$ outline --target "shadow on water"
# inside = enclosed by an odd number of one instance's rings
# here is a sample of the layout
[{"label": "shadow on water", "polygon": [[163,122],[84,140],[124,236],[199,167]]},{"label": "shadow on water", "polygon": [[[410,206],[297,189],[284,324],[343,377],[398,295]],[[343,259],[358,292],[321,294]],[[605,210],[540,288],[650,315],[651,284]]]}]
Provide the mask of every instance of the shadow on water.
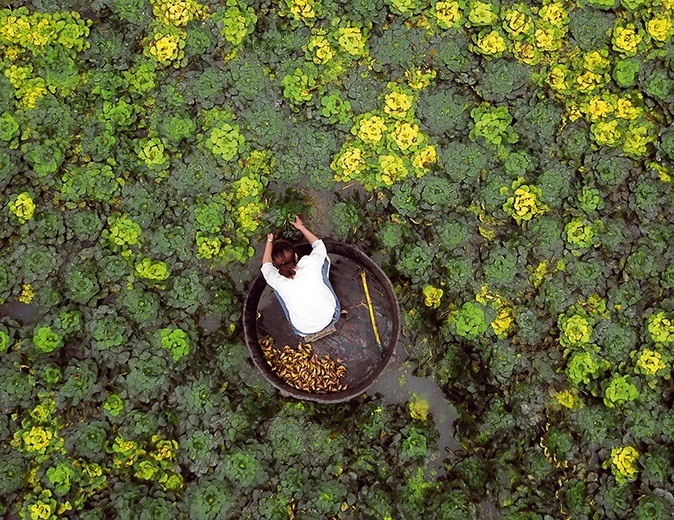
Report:
[{"label": "shadow on water", "polygon": [[429,466],[426,470],[435,470],[440,477],[444,474],[443,459],[458,449],[460,445],[454,436],[455,432],[453,424],[458,415],[456,410],[433,379],[413,376],[414,367],[411,363],[399,359],[392,362],[386,370],[382,373],[374,384],[366,393],[371,396],[379,394],[384,404],[399,404],[405,406],[411,401],[422,399],[428,401],[428,411],[439,434],[437,452],[431,457]]},{"label": "shadow on water", "polygon": [[7,317],[24,325],[37,321],[38,317],[38,310],[35,306],[16,301],[14,302],[10,302],[0,306],[0,318]]},{"label": "shadow on water", "polygon": [[[420,399],[425,399],[429,404],[428,412],[439,434],[437,450],[429,459],[429,463],[425,473],[426,478],[442,477],[446,474],[443,462],[448,456],[452,460],[454,451],[462,449],[455,435],[454,421],[459,417],[456,409],[433,379],[413,376],[416,367],[408,361],[399,358],[392,361],[387,368],[367,391],[366,394],[372,397],[378,395],[385,405],[396,404],[406,406],[409,402]],[[480,519],[485,520],[501,520],[502,516],[495,505],[487,500],[480,504]]]}]

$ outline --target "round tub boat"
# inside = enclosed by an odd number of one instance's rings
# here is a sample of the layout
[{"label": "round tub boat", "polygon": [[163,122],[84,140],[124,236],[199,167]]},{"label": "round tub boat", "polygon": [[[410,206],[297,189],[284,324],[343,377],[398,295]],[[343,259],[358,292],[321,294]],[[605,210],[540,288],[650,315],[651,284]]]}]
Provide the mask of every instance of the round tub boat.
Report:
[{"label": "round tub boat", "polygon": [[[374,382],[390,361],[395,350],[400,331],[400,312],[394,289],[390,281],[381,268],[358,247],[340,242],[324,240],[331,262],[330,281],[343,309],[349,312],[342,315],[335,326],[337,331],[312,343],[315,352],[320,356],[329,354],[335,362],[339,358],[347,370],[343,381],[347,386],[346,390],[328,393],[312,393],[296,389],[288,384],[274,372],[264,357],[259,341],[266,336],[272,336],[276,349],[286,345],[296,349],[301,340],[292,330],[272,290],[267,284],[261,273],[250,285],[244,301],[243,317],[245,338],[251,357],[266,379],[284,395],[322,403],[335,403],[349,400],[365,392]],[[377,346],[361,279],[361,271],[365,271],[382,345],[381,351]],[[301,255],[311,253],[311,244],[304,243],[297,246]]]}]

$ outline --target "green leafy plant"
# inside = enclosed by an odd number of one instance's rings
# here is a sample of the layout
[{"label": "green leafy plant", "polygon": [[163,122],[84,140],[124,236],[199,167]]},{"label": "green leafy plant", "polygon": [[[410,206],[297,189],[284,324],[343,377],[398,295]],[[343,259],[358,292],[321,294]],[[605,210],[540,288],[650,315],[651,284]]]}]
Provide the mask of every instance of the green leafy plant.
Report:
[{"label": "green leafy plant", "polygon": [[604,404],[610,408],[617,406],[621,406],[627,402],[633,401],[639,398],[639,392],[629,376],[622,376],[614,375],[604,390]]},{"label": "green leafy plant", "polygon": [[120,396],[116,394],[112,394],[108,396],[103,404],[103,408],[111,415],[114,417],[118,416],[123,411],[125,407],[124,402]]},{"label": "green leafy plant", "polygon": [[42,353],[49,353],[57,349],[63,345],[63,337],[58,334],[49,326],[42,326],[37,328],[33,336],[33,344],[38,351]]},{"label": "green leafy plant", "polygon": [[173,360],[177,362],[178,361],[189,354],[190,350],[190,340],[188,334],[184,330],[176,328],[164,328],[159,330],[162,348],[168,350]]},{"label": "green leafy plant", "polygon": [[228,511],[232,505],[231,500],[227,493],[218,485],[211,481],[201,479],[188,487],[186,494],[186,499],[189,509],[189,513],[192,517],[199,518],[203,518],[207,520],[215,520],[221,515],[223,511]]},{"label": "green leafy plant", "polygon": [[650,315],[648,319],[647,326],[648,331],[652,340],[657,343],[668,344],[674,341],[674,323],[665,311],[659,311]]},{"label": "green leafy plant", "polygon": [[[477,518],[497,511],[507,519],[548,517],[661,519],[671,517],[671,347],[674,342],[671,196],[674,153],[671,1],[490,2],[483,0],[286,0],[282,2],[174,0],[14,0],[0,10],[0,490],[0,516],[31,518],[133,519],[208,518]],[[286,235],[297,213],[321,236],[355,243],[385,271],[400,303],[400,326],[413,372],[399,379],[400,391],[326,406],[282,397],[250,360],[241,323],[243,297],[256,275],[265,234]],[[343,290],[350,264],[334,253],[333,278],[345,313],[337,325],[343,335],[358,338],[363,308]],[[273,328],[274,296],[264,290],[257,327]],[[380,334],[386,340],[397,326],[373,292]],[[373,354],[353,343],[349,358]],[[422,387],[428,398],[408,398]],[[450,402],[461,402],[456,420]]]},{"label": "green leafy plant", "polygon": [[86,402],[96,391],[100,390],[100,384],[97,384],[97,377],[98,373],[96,365],[90,362],[81,362],[76,364],[70,365],[63,371],[63,383],[57,395],[57,404],[61,404],[65,398],[74,406],[78,405],[82,402]]},{"label": "green leafy plant", "polygon": [[247,450],[245,451],[236,451],[225,456],[222,470],[225,477],[234,485],[241,486],[244,488],[250,488],[260,481],[265,475],[259,458],[253,450]]},{"label": "green leafy plant", "polygon": [[517,142],[519,137],[515,131],[511,128],[512,118],[506,106],[493,107],[485,106],[480,106],[471,110],[471,116],[475,124],[469,135],[473,141],[480,137],[484,138],[488,144],[498,145]]},{"label": "green leafy plant", "polygon": [[157,281],[165,281],[171,274],[170,269],[167,263],[162,261],[154,261],[149,258],[143,258],[140,262],[136,263],[135,269],[137,274],[142,278],[146,279],[152,282]]},{"label": "green leafy plant", "polygon": [[6,352],[10,347],[12,343],[12,339],[6,331],[1,328],[0,329],[0,354],[2,354]]},{"label": "green leafy plant", "polygon": [[218,458],[217,452],[218,442],[217,438],[210,432],[200,430],[196,430],[181,438],[180,443],[183,450],[182,455],[183,463],[187,465],[191,471],[197,474],[205,474],[218,463]]},{"label": "green leafy plant", "polygon": [[634,446],[624,446],[611,449],[611,458],[603,464],[606,467],[610,466],[612,472],[618,483],[622,484],[628,481],[635,479],[638,470],[635,466],[636,461],[640,458],[640,454]]},{"label": "green leafy plant", "polygon": [[560,342],[562,346],[569,347],[587,344],[591,341],[594,325],[593,320],[584,309],[570,309],[570,311],[560,316],[558,320],[558,326],[560,330]]},{"label": "green leafy plant", "polygon": [[582,383],[587,385],[600,376],[609,366],[608,362],[598,355],[598,348],[594,347],[586,350],[574,352],[569,358],[566,369],[567,375],[571,383],[577,386]]},{"label": "green leafy plant", "polygon": [[166,359],[162,356],[156,355],[146,351],[142,351],[128,361],[129,371],[124,379],[124,383],[126,394],[129,398],[138,400],[142,402],[148,402],[165,390],[168,384],[168,380],[165,368]]},{"label": "green leafy plant", "polygon": [[484,310],[482,305],[468,301],[463,304],[460,308],[449,316],[448,323],[452,325],[457,335],[466,339],[471,340],[475,339],[486,332],[488,327]]}]

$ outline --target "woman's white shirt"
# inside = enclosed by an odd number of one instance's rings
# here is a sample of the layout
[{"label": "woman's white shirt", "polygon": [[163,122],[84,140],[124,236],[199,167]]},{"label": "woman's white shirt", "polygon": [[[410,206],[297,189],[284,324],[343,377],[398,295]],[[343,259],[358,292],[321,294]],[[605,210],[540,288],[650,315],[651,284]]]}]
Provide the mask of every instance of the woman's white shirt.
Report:
[{"label": "woman's white shirt", "polygon": [[297,330],[305,334],[309,334],[317,332],[329,325],[333,318],[336,307],[335,297],[330,289],[324,282],[322,271],[324,263],[327,258],[327,251],[322,240],[318,239],[312,243],[312,252],[299,260],[294,278],[287,278],[280,274],[270,261],[262,264],[261,271],[266,281],[278,294],[285,304],[292,324]]}]

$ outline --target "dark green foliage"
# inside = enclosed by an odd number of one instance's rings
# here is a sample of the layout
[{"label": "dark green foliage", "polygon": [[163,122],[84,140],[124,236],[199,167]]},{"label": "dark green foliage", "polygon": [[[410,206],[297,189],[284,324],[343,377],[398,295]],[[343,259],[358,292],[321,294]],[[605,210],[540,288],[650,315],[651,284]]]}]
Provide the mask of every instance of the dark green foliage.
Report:
[{"label": "dark green foliage", "polygon": [[348,202],[339,202],[334,207],[334,211],[332,219],[336,238],[343,240],[348,241],[359,234],[359,228],[363,219],[359,208],[356,204]]},{"label": "dark green foliage", "polygon": [[556,142],[563,152],[565,156],[576,162],[580,162],[584,155],[588,150],[590,146],[590,140],[587,123],[581,120],[578,120],[564,127],[557,137]]},{"label": "dark green foliage", "polygon": [[429,89],[421,91],[419,103],[416,114],[429,133],[438,137],[445,136],[452,138],[460,135],[467,128],[470,119],[469,108],[472,97],[460,90],[446,87],[441,89],[433,90]]},{"label": "dark green foliage", "polygon": [[191,72],[186,74],[184,91],[184,98],[187,103],[195,103],[204,109],[211,109],[215,104],[223,101],[224,91],[228,84],[227,77],[224,73],[209,68],[205,70]]},{"label": "dark green foliage", "polygon": [[165,426],[166,421],[159,418],[157,411],[159,407],[159,403],[155,403],[150,410],[146,412],[139,410],[133,410],[124,414],[123,419],[122,432],[125,438],[130,438],[136,440],[142,440],[149,441],[151,437],[161,426]]},{"label": "dark green foliage", "polygon": [[119,300],[129,319],[141,325],[148,325],[154,322],[158,319],[160,307],[159,299],[153,294],[140,286],[136,288],[128,288],[121,293]]},{"label": "dark green foliage", "polygon": [[614,26],[615,16],[613,13],[591,8],[572,10],[569,17],[569,31],[575,43],[584,50],[593,50],[608,47],[610,39],[607,36],[607,30]]},{"label": "dark green foliage", "polygon": [[192,200],[196,192],[207,193],[214,193],[220,190],[224,189],[225,180],[219,167],[218,167],[212,154],[210,156],[196,150],[178,163],[167,180],[167,184],[176,194],[181,199]]},{"label": "dark green foliage", "polygon": [[363,66],[352,70],[344,77],[343,81],[347,97],[352,106],[354,113],[362,113],[374,110],[379,107],[379,103],[378,98],[384,87],[376,78],[372,72]]},{"label": "dark green foliage", "polygon": [[23,487],[23,478],[25,470],[25,462],[15,453],[3,453],[0,459],[0,491],[4,496],[8,496]]},{"label": "dark green foliage", "polygon": [[574,295],[572,287],[567,281],[564,273],[556,273],[552,276],[550,276],[541,284],[536,300],[538,306],[547,310],[552,314],[556,316],[567,310],[570,305],[574,302]]},{"label": "dark green foliage", "polygon": [[493,60],[485,63],[483,75],[475,87],[476,91],[481,98],[491,102],[502,102],[507,99],[512,99],[520,96],[525,92],[526,88],[530,81],[530,67],[515,60],[507,60]]},{"label": "dark green foliage", "polygon": [[91,335],[93,342],[93,346],[100,351],[105,351],[122,344],[128,336],[130,332],[127,322],[113,310],[106,306],[101,306],[96,309],[86,323],[87,330]]},{"label": "dark green foliage", "polygon": [[612,479],[606,478],[603,482],[599,490],[597,502],[600,509],[606,517],[611,519],[623,517],[627,512],[631,498],[631,492],[629,484],[617,485]]},{"label": "dark green foliage", "polygon": [[374,59],[372,66],[376,72],[386,71],[393,76],[415,64],[410,62],[410,57],[409,49],[414,48],[416,59],[421,61],[429,44],[426,38],[425,32],[418,28],[410,28],[397,18],[387,30],[377,34],[373,34],[370,39],[370,54]]},{"label": "dark green foliage", "polygon": [[187,37],[185,43],[185,53],[187,58],[199,58],[207,53],[213,47],[216,38],[214,34],[214,30],[215,28],[213,23],[205,23],[200,26],[191,26],[187,32]]},{"label": "dark green foliage", "polygon": [[20,370],[20,366],[16,357],[9,355],[3,354],[3,362],[0,383],[0,409],[4,414],[14,410],[19,407],[26,407],[31,400],[36,391],[34,377]]},{"label": "dark green foliage", "polygon": [[83,210],[73,210],[66,212],[67,232],[66,237],[71,239],[71,233],[73,238],[80,240],[94,240],[99,236],[103,226],[100,218],[98,214],[90,210],[85,209]]},{"label": "dark green foliage", "polygon": [[436,252],[427,244],[423,243],[410,246],[404,247],[396,266],[402,274],[409,277],[415,283],[425,280],[427,273]]},{"label": "dark green foliage", "polygon": [[224,518],[231,506],[231,495],[227,491],[222,489],[221,483],[208,480],[202,478],[192,483],[187,489],[185,499],[187,510],[191,518],[198,518],[206,520],[216,520]]},{"label": "dark green foliage", "polygon": [[517,122],[517,131],[520,137],[521,144],[535,150],[543,157],[542,150],[547,149],[554,140],[562,121],[562,110],[558,106],[546,102],[542,96],[538,96],[534,92],[520,99],[511,113]]},{"label": "dark green foliage", "polygon": [[68,449],[73,451],[79,456],[84,457],[90,460],[99,461],[105,459],[105,453],[104,446],[108,437],[108,433],[105,422],[92,422],[90,423],[81,423],[66,441]]},{"label": "dark green foliage", "polygon": [[[506,196],[507,192],[503,189],[508,187],[511,183],[499,170],[493,169],[490,173],[481,186],[476,196],[476,200],[489,212],[503,218],[505,214],[503,211],[503,206],[507,199]],[[474,173],[481,175],[482,171]]]},{"label": "dark green foliage", "polygon": [[153,220],[164,212],[166,205],[165,199],[163,198],[156,202],[155,198],[157,189],[142,182],[135,183],[131,182],[126,184],[122,189],[122,197],[123,203],[120,209],[130,215],[132,219],[142,227],[149,227]]},{"label": "dark green foliage", "polygon": [[204,380],[193,380],[185,383],[175,388],[174,393],[169,397],[169,401],[186,418],[186,422],[193,426],[201,423],[205,426],[210,425],[214,415],[219,412],[220,407],[224,406],[221,397],[210,381]]},{"label": "dark green foliage", "polygon": [[62,262],[62,258],[54,247],[48,246],[42,246],[35,244],[27,244],[16,247],[13,254],[15,261],[20,259],[23,269],[21,274],[23,283],[31,283],[44,281],[51,275],[55,273]]},{"label": "dark green foliage", "polygon": [[547,259],[549,267],[553,258],[559,258],[565,246],[565,242],[563,238],[563,227],[556,217],[544,215],[530,222],[527,226],[527,237],[531,242],[533,246],[533,250],[536,254],[538,259],[542,261]]},{"label": "dark green foliage", "polygon": [[453,256],[446,259],[443,268],[443,274],[446,278],[447,286],[446,290],[451,294],[457,295],[468,288],[477,288],[477,283],[475,283],[475,270],[474,259],[463,256]]},{"label": "dark green foliage", "polygon": [[123,381],[126,397],[146,403],[157,398],[161,394],[166,391],[169,382],[165,368],[168,361],[165,357],[169,355],[163,351],[159,351],[155,354],[147,351],[141,351],[131,357],[128,362],[129,370],[128,374],[124,377]]},{"label": "dark green foliage", "polygon": [[206,292],[205,288],[197,272],[185,270],[182,275],[171,278],[171,285],[167,294],[169,299],[168,302],[170,306],[180,309],[184,309],[188,313],[192,313],[203,303]]},{"label": "dark green foliage", "polygon": [[558,207],[562,204],[563,200],[569,197],[573,194],[573,187],[574,173],[572,169],[565,165],[556,162],[547,165],[543,171],[538,176],[536,180],[536,185],[542,192],[541,199],[545,204],[553,208]]},{"label": "dark green foliage", "polygon": [[519,308],[514,310],[515,318],[515,322],[517,329],[517,339],[527,345],[534,347],[542,344],[544,339],[549,333],[546,323],[538,316],[534,309]]},{"label": "dark green foliage", "polygon": [[[269,519],[426,519],[671,518],[673,417],[669,321],[674,315],[672,184],[674,152],[671,34],[661,43],[649,24],[665,12],[659,2],[592,0],[567,3],[459,3],[455,26],[447,30],[439,2],[394,0],[249,1],[77,0],[15,0],[0,12],[0,335],[0,517],[27,518],[39,499],[55,506],[46,516],[119,520],[264,518]],[[297,213],[320,235],[357,243],[385,269],[400,301],[402,336],[390,371],[405,361],[409,381],[382,378],[375,390],[349,402],[329,406],[283,398],[250,360],[241,325],[242,298],[257,273],[265,233],[301,238],[289,224]],[[422,144],[437,152],[437,163],[392,144],[397,120],[419,125]],[[621,485],[611,450],[630,446],[638,451],[634,475]],[[367,144],[354,123],[366,112],[384,118],[381,139]],[[379,157],[391,153],[401,156],[408,170],[397,179],[381,178]],[[347,182],[336,181],[330,164],[352,147],[354,171]],[[183,55],[161,62],[154,53],[161,34],[176,38]],[[240,140],[213,146],[212,126],[226,121],[238,128]],[[620,48],[620,29],[632,23],[642,39],[634,52]],[[395,90],[411,94],[407,113],[392,112],[384,97]],[[197,253],[205,232],[227,250],[222,259]],[[572,316],[587,318],[590,335],[578,340],[566,326]],[[511,9],[521,9],[533,25],[515,35]],[[439,405],[436,383],[456,409],[457,420]],[[504,54],[484,48],[486,35],[505,40]],[[376,186],[365,190],[359,181],[380,173]],[[261,193],[235,181],[260,179]],[[10,12],[32,19],[26,26],[5,17]],[[549,51],[542,30],[552,29]],[[428,416],[416,415],[428,399]],[[532,204],[547,208],[530,216]]]},{"label": "dark green foliage", "polygon": [[612,321],[602,320],[596,326],[595,331],[597,342],[602,348],[602,354],[613,366],[620,366],[628,361],[630,352],[636,348],[637,335],[634,329],[624,324]]},{"label": "dark green foliage", "polygon": [[595,293],[603,295],[606,289],[606,284],[607,268],[599,256],[588,256],[586,260],[573,261],[568,263],[567,270],[570,282],[574,285],[577,291],[585,296]]},{"label": "dark green foliage", "polygon": [[621,419],[612,411],[604,407],[593,405],[589,405],[577,410],[574,410],[570,417],[570,421],[573,429],[582,435],[584,441],[595,448],[601,445],[606,439],[610,437],[612,430],[617,427]]},{"label": "dark green foliage", "polygon": [[633,167],[633,161],[628,158],[614,155],[604,155],[597,157],[596,163],[592,162],[590,164],[595,173],[595,177],[597,182],[611,190],[615,189],[629,174]]},{"label": "dark green foliage", "polygon": [[651,97],[662,103],[671,103],[674,99],[674,86],[665,68],[655,67],[653,69],[643,73],[644,78],[643,82],[645,90]]},{"label": "dark green foliage", "polygon": [[267,23],[271,25],[270,30],[264,31],[260,39],[260,45],[257,47],[261,61],[269,66],[274,72],[279,67],[297,57],[303,55],[302,45],[308,41],[309,33],[309,29],[304,26],[298,27],[291,31],[285,31],[277,30],[280,22],[277,18],[271,18]]},{"label": "dark green foliage", "polygon": [[215,435],[207,431],[197,430],[185,435],[180,439],[182,461],[192,472],[198,475],[204,474],[216,465],[219,459],[217,451],[218,445],[218,440]]},{"label": "dark green foliage", "polygon": [[252,101],[271,90],[271,82],[264,69],[261,62],[254,56],[240,56],[238,59],[229,63],[229,73],[231,76],[230,84],[236,85],[235,95],[233,97],[233,102],[239,106],[246,106]]},{"label": "dark green foliage", "polygon": [[221,471],[224,477],[228,479],[233,487],[240,487],[244,489],[249,489],[262,481],[266,476],[263,470],[259,452],[252,449],[246,449],[228,453],[223,458],[222,467]]},{"label": "dark green foliage", "polygon": [[493,344],[488,350],[487,358],[489,366],[490,378],[496,384],[507,384],[521,370],[521,358],[518,358],[516,348],[510,342],[500,341]]},{"label": "dark green foliage", "polygon": [[474,185],[484,169],[489,165],[489,155],[485,153],[484,148],[475,143],[469,142],[454,141],[441,150],[444,168],[452,181],[457,182],[461,182],[470,185]]},{"label": "dark green foliage", "polygon": [[486,283],[491,287],[498,289],[509,285],[513,283],[515,276],[518,271],[517,267],[518,261],[517,256],[510,250],[506,248],[492,248],[489,252],[488,256],[483,260],[482,264]]},{"label": "dark green foliage", "polygon": [[459,195],[457,187],[445,176],[440,173],[434,174],[429,173],[416,182],[413,191],[414,198],[420,202],[419,207],[423,212],[432,212],[441,214],[453,212],[459,203]]},{"label": "dark green foliage", "polygon": [[93,396],[96,391],[100,390],[101,385],[97,383],[98,370],[95,363],[91,362],[80,361],[66,367],[63,373],[62,381],[62,385],[56,397],[57,405],[62,406],[67,402],[72,406],[77,406],[81,403],[89,401]]},{"label": "dark green foliage", "polygon": [[[292,184],[302,181],[306,182],[310,186],[315,185],[319,187],[327,180],[331,179],[331,174],[329,170],[329,164],[332,157],[339,149],[339,145],[332,135],[322,133],[310,126],[299,132],[295,132],[291,135],[286,135],[283,142],[284,155],[278,159],[274,177],[285,182]],[[310,179],[306,179],[307,173],[311,174]]]},{"label": "dark green foliage", "polygon": [[674,509],[671,503],[664,498],[659,496],[650,496],[641,500],[635,509],[635,517],[639,520],[654,520],[665,519],[671,516]]},{"label": "dark green foliage", "polygon": [[279,146],[286,135],[286,119],[283,113],[276,109],[273,104],[268,103],[266,99],[259,99],[248,104],[239,114],[239,124],[247,139],[251,141],[254,146],[264,148],[270,147],[275,148]]},{"label": "dark green foliage", "polygon": [[145,25],[150,22],[152,10],[147,0],[108,0],[106,3],[113,13],[115,13],[120,19],[136,25]]},{"label": "dark green foliage", "polygon": [[472,84],[475,80],[467,74],[470,71],[477,65],[477,58],[468,50],[469,46],[469,40],[463,31],[449,31],[441,37],[434,40],[431,48],[437,52],[433,60],[441,77],[453,78],[458,76],[462,82]]},{"label": "dark green foliage", "polygon": [[67,270],[65,277],[66,297],[75,302],[83,305],[88,303],[97,294],[100,289],[98,282],[95,275],[95,269],[85,264],[74,265]]}]

